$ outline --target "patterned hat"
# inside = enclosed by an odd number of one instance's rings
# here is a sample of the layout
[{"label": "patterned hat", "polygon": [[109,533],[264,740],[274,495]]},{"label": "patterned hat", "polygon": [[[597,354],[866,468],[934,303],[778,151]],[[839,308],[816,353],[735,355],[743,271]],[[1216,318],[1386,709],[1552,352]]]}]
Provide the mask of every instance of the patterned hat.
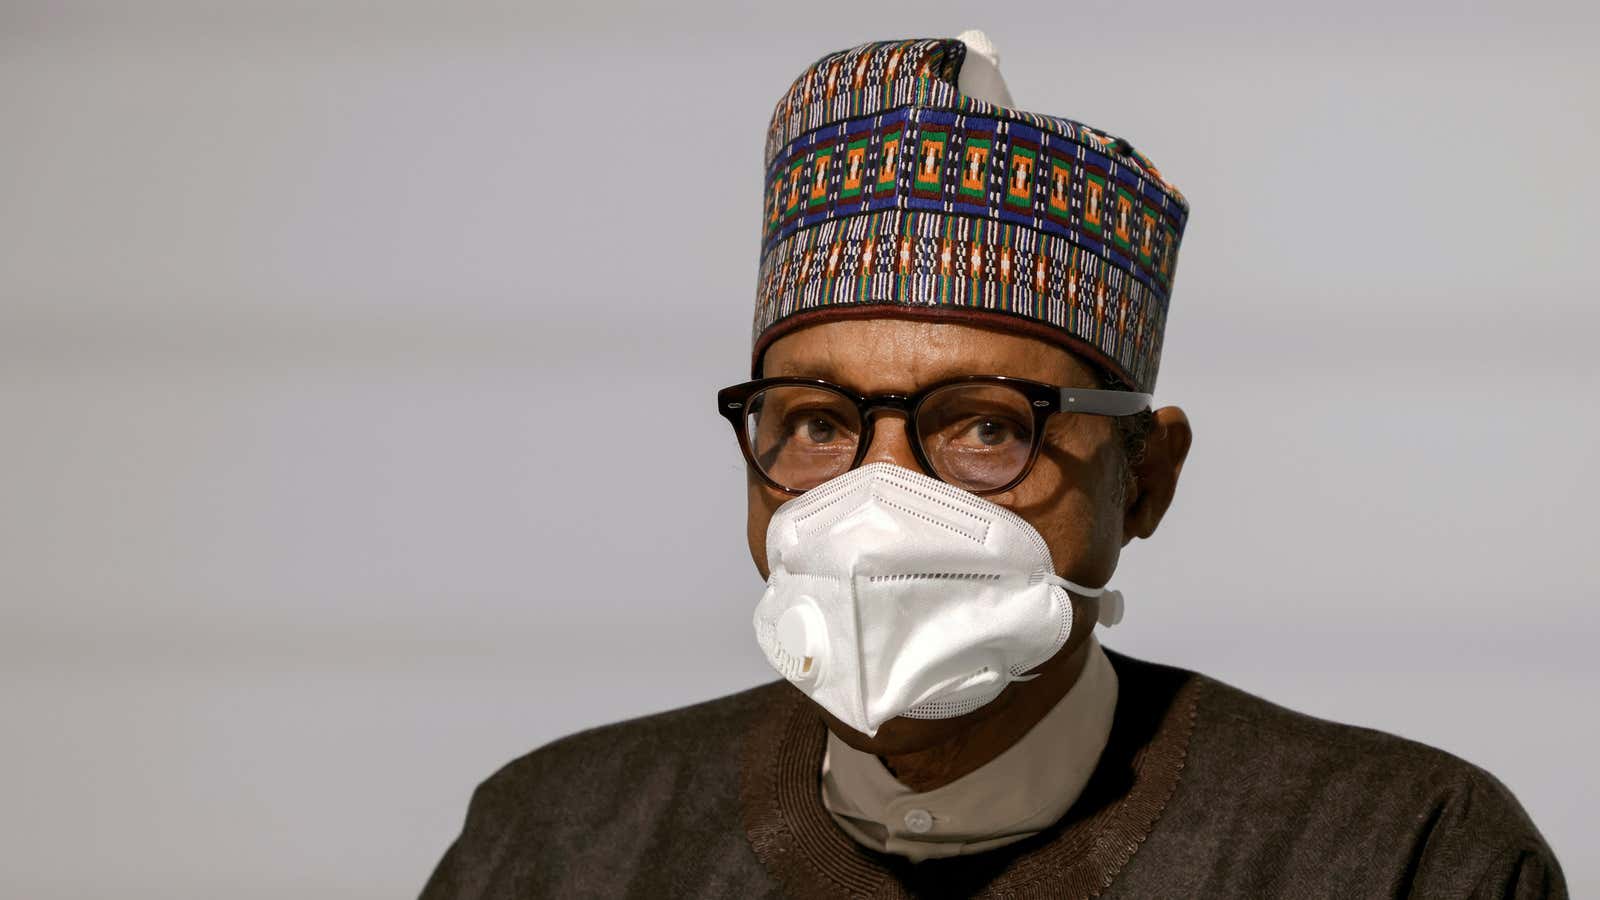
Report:
[{"label": "patterned hat", "polygon": [[1094,360],[1134,389],[1149,392],[1155,384],[1177,252],[1187,217],[1187,200],[1127,141],[1070,120],[1013,109],[960,91],[957,80],[969,48],[959,38],[872,42],[822,57],[801,75],[777,105],[768,130],[761,262],[753,334],[752,368],[759,375],[762,354],[774,339],[807,323],[856,316],[911,316],[993,325],[1047,339]]}]

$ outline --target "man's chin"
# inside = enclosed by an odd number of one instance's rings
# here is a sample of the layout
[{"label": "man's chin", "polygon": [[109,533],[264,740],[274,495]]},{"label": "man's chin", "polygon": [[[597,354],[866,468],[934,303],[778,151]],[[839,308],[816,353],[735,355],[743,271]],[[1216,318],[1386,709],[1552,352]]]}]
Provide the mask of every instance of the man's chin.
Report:
[{"label": "man's chin", "polygon": [[903,755],[927,750],[946,743],[980,725],[1010,704],[1010,686],[995,700],[963,716],[944,719],[922,719],[894,717],[881,724],[875,734],[869,736],[849,726],[821,707],[816,707],[831,732],[847,745],[856,750],[880,756]]}]

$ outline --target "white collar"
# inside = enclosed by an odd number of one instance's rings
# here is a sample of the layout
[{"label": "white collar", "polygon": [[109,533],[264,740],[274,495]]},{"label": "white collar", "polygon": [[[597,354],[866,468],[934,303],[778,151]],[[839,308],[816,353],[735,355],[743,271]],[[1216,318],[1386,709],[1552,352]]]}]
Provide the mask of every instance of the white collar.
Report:
[{"label": "white collar", "polygon": [[1109,737],[1118,691],[1116,674],[1095,636],[1091,633],[1087,660],[1077,681],[1044,717],[1011,747],[977,769],[939,788],[918,794],[895,779],[875,755],[853,749],[829,732],[822,764],[822,801],[837,824],[857,841],[873,849],[917,860],[979,852],[1024,839],[1056,822],[1077,799],[1095,767]]}]

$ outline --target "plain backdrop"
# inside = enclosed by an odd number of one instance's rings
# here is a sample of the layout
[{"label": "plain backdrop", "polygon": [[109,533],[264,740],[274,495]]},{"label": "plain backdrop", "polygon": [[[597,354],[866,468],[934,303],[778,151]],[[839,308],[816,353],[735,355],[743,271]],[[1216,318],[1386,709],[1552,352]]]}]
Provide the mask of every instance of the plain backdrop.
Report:
[{"label": "plain backdrop", "polygon": [[1107,2],[713,4],[248,2],[0,2],[0,875],[4,897],[389,897],[413,895],[457,831],[473,786],[506,761],[572,730],[728,694],[771,678],[748,622],[760,585],[744,544],[743,467],[713,391],[745,378],[757,259],[762,140],[773,102],[808,62],[865,40],[988,30],[1019,106],[1081,120],[1134,141],[1191,199],[1157,398],[1187,409],[1197,436],[1175,506],[1154,539],[1130,547],[1113,583],[1128,595],[1127,620],[1102,640],[1128,654],[1188,666],[1304,712],[1401,733],[1481,764],[1511,786],[1560,857],[1576,896],[1600,893],[1595,817],[1600,563],[1596,559],[1596,332],[1600,50],[1593,3]]}]

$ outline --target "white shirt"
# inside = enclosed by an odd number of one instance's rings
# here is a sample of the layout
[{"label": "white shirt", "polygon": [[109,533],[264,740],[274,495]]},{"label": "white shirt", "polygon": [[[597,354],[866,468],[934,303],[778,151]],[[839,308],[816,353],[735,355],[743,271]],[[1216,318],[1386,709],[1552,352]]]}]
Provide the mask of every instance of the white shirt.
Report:
[{"label": "white shirt", "polygon": [[821,800],[841,829],[866,847],[919,860],[974,853],[1022,840],[1055,823],[1077,799],[1093,771],[1108,740],[1117,697],[1117,677],[1096,638],[1091,634],[1087,660],[1077,682],[1019,741],[977,769],[939,788],[918,794],[896,780],[875,755],[853,749],[829,732],[822,764]]}]

